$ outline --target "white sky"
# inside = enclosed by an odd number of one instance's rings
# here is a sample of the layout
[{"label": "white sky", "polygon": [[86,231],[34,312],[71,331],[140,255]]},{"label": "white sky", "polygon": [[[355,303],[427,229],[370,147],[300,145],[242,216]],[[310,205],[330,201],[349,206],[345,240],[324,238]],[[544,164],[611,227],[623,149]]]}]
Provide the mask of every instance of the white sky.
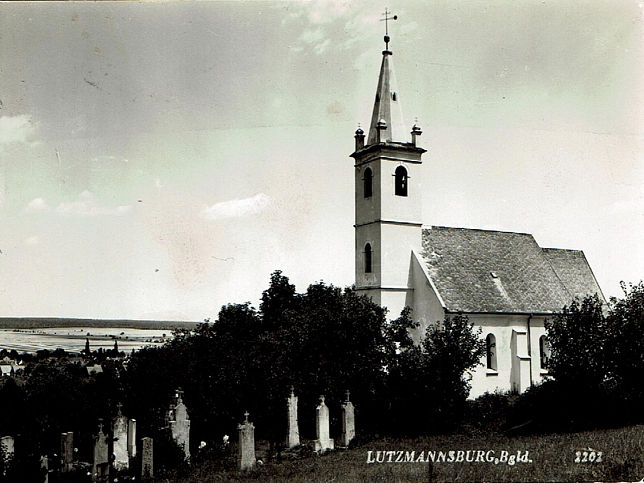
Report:
[{"label": "white sky", "polygon": [[424,132],[423,220],[425,224],[531,232],[541,246],[583,249],[606,296],[620,295],[619,280],[636,282],[644,277],[644,107],[643,3],[635,1],[399,1],[379,2],[323,0],[306,2],[99,3],[0,3],[0,316],[202,319],[215,316],[223,303],[257,301],[273,270],[280,269],[303,291],[309,283],[322,280],[343,286],[353,283],[353,135],[358,122],[369,123],[381,57],[383,24],[378,20],[386,5],[400,17],[389,29],[405,121],[410,127],[417,116]]}]

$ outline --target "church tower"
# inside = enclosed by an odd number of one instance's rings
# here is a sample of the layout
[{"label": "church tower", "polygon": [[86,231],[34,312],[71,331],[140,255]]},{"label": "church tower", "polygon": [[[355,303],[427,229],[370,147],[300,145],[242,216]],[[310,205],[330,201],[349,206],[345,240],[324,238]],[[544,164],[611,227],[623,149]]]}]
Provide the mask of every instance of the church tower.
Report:
[{"label": "church tower", "polygon": [[399,94],[396,88],[392,59],[393,54],[389,49],[390,37],[385,35],[385,43],[372,116],[366,141],[364,131],[359,128],[355,134],[355,151],[351,156],[355,161],[355,284],[359,293],[370,295],[374,302],[389,308],[389,318],[396,318],[405,305],[412,305],[413,290],[410,286],[410,264],[413,249],[420,251],[422,243],[421,190],[421,155],[427,151],[418,145],[422,131],[416,124],[409,131],[404,128]]}]

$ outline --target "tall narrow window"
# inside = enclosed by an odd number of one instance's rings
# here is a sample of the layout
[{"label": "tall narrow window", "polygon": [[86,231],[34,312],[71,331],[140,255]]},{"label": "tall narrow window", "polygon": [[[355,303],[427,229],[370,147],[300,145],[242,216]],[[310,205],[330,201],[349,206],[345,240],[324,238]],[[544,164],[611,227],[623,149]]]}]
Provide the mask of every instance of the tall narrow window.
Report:
[{"label": "tall narrow window", "polygon": [[407,170],[402,166],[398,166],[395,171],[395,195],[400,196],[408,196],[408,177]]},{"label": "tall narrow window", "polygon": [[364,269],[365,267],[365,273],[371,273],[372,271],[372,250],[371,246],[368,242],[365,246],[365,257],[364,261],[365,263]]},{"label": "tall narrow window", "polygon": [[371,169],[372,168],[367,167],[364,172],[364,179],[363,177],[364,185],[364,198],[368,198],[372,196],[373,173]]},{"label": "tall narrow window", "polygon": [[550,356],[550,347],[547,339],[545,335],[543,335],[539,338],[540,360],[541,369],[547,369]]},{"label": "tall narrow window", "polygon": [[486,347],[487,365],[487,369],[496,371],[497,369],[496,349],[496,345],[495,336],[491,333],[486,336]]}]

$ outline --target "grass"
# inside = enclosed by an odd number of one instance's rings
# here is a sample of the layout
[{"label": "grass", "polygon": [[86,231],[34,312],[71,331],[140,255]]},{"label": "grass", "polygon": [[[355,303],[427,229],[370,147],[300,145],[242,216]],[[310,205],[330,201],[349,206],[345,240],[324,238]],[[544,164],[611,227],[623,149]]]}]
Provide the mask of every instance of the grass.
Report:
[{"label": "grass", "polygon": [[[363,443],[351,449],[331,452],[321,456],[313,455],[300,459],[269,462],[246,473],[223,468],[221,461],[205,461],[192,467],[187,476],[172,481],[194,482],[235,481],[310,481],[314,482],[375,481],[411,482],[416,481],[638,481],[644,477],[644,425],[622,428],[563,434],[552,434],[533,436],[508,436],[497,434],[486,434],[431,436],[408,439],[386,438]],[[503,449],[514,455],[520,450],[523,456],[527,450],[532,463],[496,464],[492,462],[388,463],[366,463],[369,450],[375,459],[376,451],[415,451],[416,459],[421,451],[494,450],[498,457]],[[576,452],[590,447],[603,453],[601,462],[575,463]]]}]

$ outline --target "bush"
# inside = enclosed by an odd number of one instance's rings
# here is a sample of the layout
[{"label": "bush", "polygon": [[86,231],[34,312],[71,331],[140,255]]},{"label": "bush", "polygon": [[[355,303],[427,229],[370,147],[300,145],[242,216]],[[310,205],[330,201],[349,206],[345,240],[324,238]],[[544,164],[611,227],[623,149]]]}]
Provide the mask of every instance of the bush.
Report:
[{"label": "bush", "polygon": [[463,423],[465,429],[474,429],[487,432],[496,432],[504,430],[508,428],[509,420],[509,411],[519,396],[513,393],[497,391],[493,393],[488,392],[473,400],[466,401],[465,415]]}]

